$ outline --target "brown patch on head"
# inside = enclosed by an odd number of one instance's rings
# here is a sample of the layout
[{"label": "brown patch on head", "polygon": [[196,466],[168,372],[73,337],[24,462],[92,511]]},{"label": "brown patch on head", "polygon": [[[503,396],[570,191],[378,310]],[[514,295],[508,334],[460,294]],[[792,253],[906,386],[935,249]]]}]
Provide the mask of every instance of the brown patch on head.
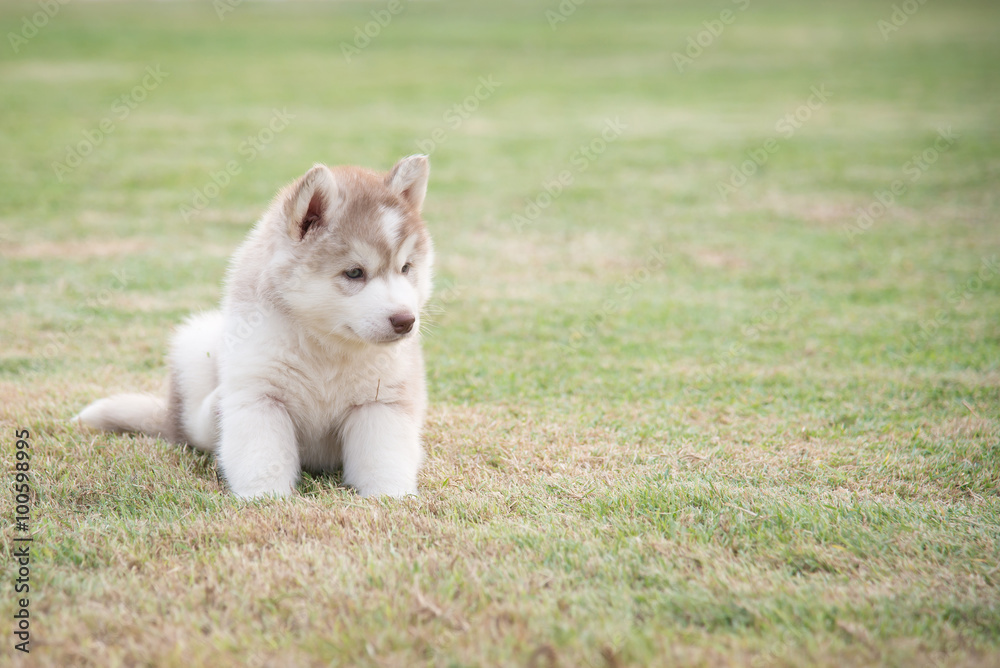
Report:
[{"label": "brown patch on head", "polygon": [[429,241],[429,235],[427,234],[426,225],[419,215],[404,215],[400,225],[399,226],[394,241],[397,246],[410,237],[416,235],[419,237],[415,247],[415,252],[421,253],[426,252]]},{"label": "brown patch on head", "polygon": [[[331,235],[336,245],[346,250],[348,243],[356,241],[369,245],[386,257],[391,257],[402,242],[411,236],[418,235],[415,251],[421,253],[426,252],[429,242],[425,224],[416,208],[405,198],[395,193],[387,186],[385,174],[357,167],[333,167],[332,171],[344,201],[331,227]],[[384,217],[392,215],[398,216],[399,223],[388,228],[384,223]]]},{"label": "brown patch on head", "polygon": [[334,172],[345,196],[345,203],[336,225],[341,237],[361,241],[387,253],[390,249],[390,240],[385,238],[381,218],[384,212],[399,207],[398,199],[382,186],[380,180],[366,170],[340,168]]}]

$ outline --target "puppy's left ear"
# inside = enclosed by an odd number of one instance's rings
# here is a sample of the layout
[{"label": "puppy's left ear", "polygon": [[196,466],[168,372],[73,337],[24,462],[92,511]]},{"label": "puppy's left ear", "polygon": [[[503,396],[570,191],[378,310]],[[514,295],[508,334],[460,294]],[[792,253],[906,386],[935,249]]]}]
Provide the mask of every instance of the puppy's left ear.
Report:
[{"label": "puppy's left ear", "polygon": [[298,241],[304,239],[309,230],[321,227],[327,223],[340,201],[339,189],[332,173],[325,165],[317,164],[290,187],[285,197],[284,208],[289,236]]},{"label": "puppy's left ear", "polygon": [[426,193],[429,175],[429,161],[427,155],[413,155],[402,159],[396,164],[387,177],[387,186],[395,193],[410,203],[417,212],[421,211]]}]

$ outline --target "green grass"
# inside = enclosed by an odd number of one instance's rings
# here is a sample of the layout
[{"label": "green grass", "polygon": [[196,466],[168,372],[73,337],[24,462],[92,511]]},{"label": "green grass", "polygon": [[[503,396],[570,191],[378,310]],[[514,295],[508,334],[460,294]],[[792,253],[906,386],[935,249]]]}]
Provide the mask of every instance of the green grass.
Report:
[{"label": "green grass", "polygon": [[[30,429],[33,458],[31,648],[24,665],[130,665],[993,666],[1000,658],[1000,264],[1000,135],[995,2],[929,2],[885,40],[877,23],[892,16],[892,3],[755,0],[680,73],[672,57],[732,3],[587,1],[553,31],[545,16],[560,3],[413,2],[347,63],[340,50],[385,2],[241,3],[220,22],[210,3],[68,3],[18,51],[1,48],[0,202],[0,456],[13,483],[16,429]],[[431,399],[420,497],[399,501],[360,500],[334,476],[307,477],[291,501],[243,504],[226,493],[212,458],[156,440],[80,433],[65,421],[91,399],[125,389],[159,390],[169,329],[188,312],[214,307],[228,257],[278,188],[320,161],[386,168],[440,128],[425,214],[439,250],[439,290],[425,342]],[[0,664],[13,654],[13,491],[4,502]],[[115,129],[59,180],[52,166],[107,117]],[[771,138],[778,148],[725,200],[717,186]],[[188,221],[181,212],[233,160],[240,173]],[[500,85],[454,128],[445,114],[491,75]],[[158,65],[168,74],[122,119],[114,105]],[[859,235],[856,217],[897,179],[906,190]],[[830,94],[789,137],[775,127],[822,85]],[[270,123],[276,109],[294,116],[252,159],[239,147]],[[958,135],[924,171],[907,166],[949,125]],[[36,3],[0,6],[0,34],[19,32]],[[573,159],[615,118],[626,126],[593,159]],[[565,170],[573,181],[550,203],[544,189]]]}]

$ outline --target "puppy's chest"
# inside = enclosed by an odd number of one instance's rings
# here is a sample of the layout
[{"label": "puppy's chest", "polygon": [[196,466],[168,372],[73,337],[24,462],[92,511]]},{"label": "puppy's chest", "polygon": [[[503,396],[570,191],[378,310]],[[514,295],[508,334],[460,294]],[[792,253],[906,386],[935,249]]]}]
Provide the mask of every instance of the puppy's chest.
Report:
[{"label": "puppy's chest", "polygon": [[354,406],[372,399],[378,390],[379,380],[366,370],[363,364],[321,362],[317,363],[306,360],[297,360],[286,366],[289,370],[286,401],[293,413],[306,420],[336,420],[337,416]]},{"label": "puppy's chest", "polygon": [[400,379],[405,366],[403,360],[345,356],[340,358],[326,359],[297,358],[286,360],[287,380],[285,402],[291,416],[302,432],[319,436],[334,430],[353,407],[376,401],[398,401],[399,393],[405,391]]}]

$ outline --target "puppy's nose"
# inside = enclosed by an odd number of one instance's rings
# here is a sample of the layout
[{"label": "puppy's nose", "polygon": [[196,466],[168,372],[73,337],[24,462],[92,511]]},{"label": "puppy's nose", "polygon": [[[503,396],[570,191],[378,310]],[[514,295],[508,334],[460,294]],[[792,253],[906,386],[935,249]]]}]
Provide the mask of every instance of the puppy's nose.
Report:
[{"label": "puppy's nose", "polygon": [[410,332],[415,322],[415,316],[409,313],[399,313],[391,316],[389,319],[395,333],[400,334],[404,334]]}]

